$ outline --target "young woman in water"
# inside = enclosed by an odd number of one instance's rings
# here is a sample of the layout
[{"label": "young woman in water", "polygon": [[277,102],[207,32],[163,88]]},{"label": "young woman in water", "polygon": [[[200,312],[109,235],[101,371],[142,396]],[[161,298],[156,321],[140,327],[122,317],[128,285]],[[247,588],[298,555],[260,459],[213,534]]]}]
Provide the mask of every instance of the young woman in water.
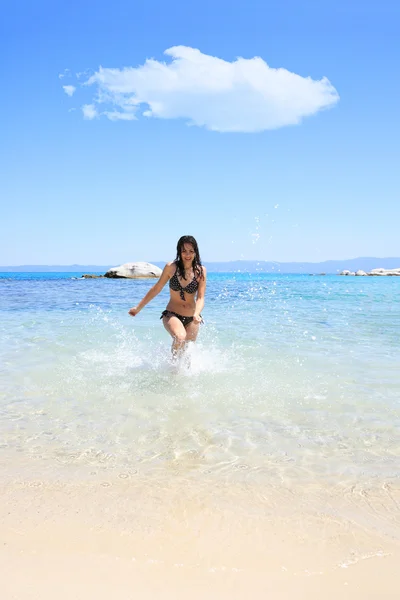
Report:
[{"label": "young woman in water", "polygon": [[194,236],[182,236],[177,243],[177,256],[173,262],[167,263],[158,281],[137,305],[129,310],[130,316],[135,316],[158,294],[169,280],[170,299],[166,308],[162,313],[161,317],[165,328],[173,338],[172,350],[174,358],[180,355],[184,349],[187,342],[196,340],[198,333],[199,327],[202,322],[201,312],[204,306],[206,283],[206,268],[202,266],[198,246]]}]

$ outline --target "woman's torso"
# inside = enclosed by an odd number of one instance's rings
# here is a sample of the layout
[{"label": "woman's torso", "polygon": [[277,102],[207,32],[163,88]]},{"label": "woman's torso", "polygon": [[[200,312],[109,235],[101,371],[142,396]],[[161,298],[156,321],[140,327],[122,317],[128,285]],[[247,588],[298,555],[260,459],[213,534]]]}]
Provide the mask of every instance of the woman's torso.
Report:
[{"label": "woman's torso", "polygon": [[169,281],[170,295],[170,299],[166,309],[175,312],[184,316],[193,316],[195,309],[198,286],[198,282],[193,270],[187,273],[186,274],[186,279],[181,278],[178,272],[176,264],[171,264],[171,275]]}]

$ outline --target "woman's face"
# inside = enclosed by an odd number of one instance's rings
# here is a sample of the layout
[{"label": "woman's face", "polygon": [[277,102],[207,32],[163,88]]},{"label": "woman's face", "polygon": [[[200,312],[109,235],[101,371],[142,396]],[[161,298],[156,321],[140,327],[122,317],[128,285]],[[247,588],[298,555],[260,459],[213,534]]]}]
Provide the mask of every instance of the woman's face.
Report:
[{"label": "woman's face", "polygon": [[181,257],[185,265],[191,265],[195,256],[195,252],[192,244],[186,242],[181,250]]}]

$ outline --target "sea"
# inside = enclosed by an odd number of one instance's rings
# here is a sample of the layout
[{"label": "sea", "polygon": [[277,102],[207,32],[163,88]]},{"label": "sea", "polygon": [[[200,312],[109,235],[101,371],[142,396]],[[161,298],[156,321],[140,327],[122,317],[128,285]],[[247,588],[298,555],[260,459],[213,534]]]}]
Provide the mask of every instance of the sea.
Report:
[{"label": "sea", "polygon": [[[177,365],[171,361],[171,340],[159,319],[168,301],[168,286],[133,319],[128,313],[154,284],[153,280],[85,279],[82,273],[1,273],[0,282],[0,479],[17,479],[35,473],[50,481],[64,478],[78,482],[98,476],[105,480],[137,478],[160,485],[174,477],[211,495],[218,486],[242,486],[259,499],[260,493],[277,499],[269,509],[295,513],[299,506],[315,515],[327,514],[333,519],[344,519],[400,542],[399,478],[400,474],[400,278],[291,275],[235,272],[208,274],[204,319],[197,342],[188,346],[186,359]],[[252,510],[251,502],[240,510]]]}]

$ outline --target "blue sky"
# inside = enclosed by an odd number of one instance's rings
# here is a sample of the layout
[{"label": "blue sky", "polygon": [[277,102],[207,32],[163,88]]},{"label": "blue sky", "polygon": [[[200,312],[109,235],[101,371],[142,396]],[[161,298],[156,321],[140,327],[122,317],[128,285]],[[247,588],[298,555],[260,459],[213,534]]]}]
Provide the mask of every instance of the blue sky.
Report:
[{"label": "blue sky", "polygon": [[[57,3],[47,1],[25,2],[3,2],[0,29],[0,55],[3,84],[0,100],[0,194],[2,201],[1,265],[42,264],[116,264],[139,260],[160,261],[174,259],[176,240],[184,233],[197,237],[204,261],[246,259],[286,261],[317,261],[365,256],[399,256],[400,121],[399,116],[400,2],[323,1],[235,2],[230,1],[138,3],[116,0],[111,4],[100,1]],[[114,89],[127,85],[123,98]],[[174,57],[163,53],[180,46]]]}]

